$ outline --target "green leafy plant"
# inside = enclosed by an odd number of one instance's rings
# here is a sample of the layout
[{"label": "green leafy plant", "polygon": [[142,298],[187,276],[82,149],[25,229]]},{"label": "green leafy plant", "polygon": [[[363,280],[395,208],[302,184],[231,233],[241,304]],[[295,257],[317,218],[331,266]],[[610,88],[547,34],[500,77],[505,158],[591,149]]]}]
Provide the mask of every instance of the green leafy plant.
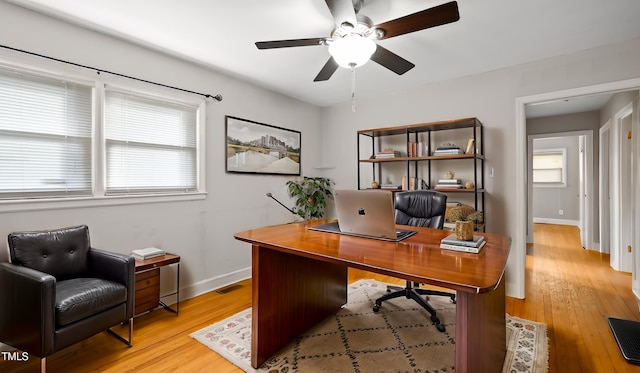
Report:
[{"label": "green leafy plant", "polygon": [[320,177],[305,177],[301,179],[287,181],[289,196],[295,199],[296,213],[306,220],[323,218],[327,204],[327,200],[333,197],[332,189],[334,182],[328,178]]}]

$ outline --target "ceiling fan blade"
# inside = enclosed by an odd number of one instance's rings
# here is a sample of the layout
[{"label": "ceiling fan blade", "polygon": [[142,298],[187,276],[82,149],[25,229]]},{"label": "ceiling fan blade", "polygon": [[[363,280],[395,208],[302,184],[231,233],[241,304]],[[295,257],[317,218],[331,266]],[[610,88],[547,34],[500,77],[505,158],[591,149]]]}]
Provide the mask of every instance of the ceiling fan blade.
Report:
[{"label": "ceiling fan blade", "polygon": [[378,45],[375,51],[371,57],[371,60],[394,72],[399,75],[401,75],[412,69],[415,65],[385,48]]},{"label": "ceiling fan blade", "polygon": [[335,61],[333,57],[330,57],[330,58],[323,67],[316,77],[314,78],[314,82],[321,81],[325,81],[329,79],[334,73],[338,68],[339,66]]},{"label": "ceiling fan blade", "polygon": [[454,1],[431,8],[383,23],[375,26],[375,28],[383,30],[385,34],[379,39],[381,40],[433,27],[438,26],[457,21],[460,19],[457,3],[458,2]]},{"label": "ceiling fan blade", "polygon": [[270,49],[279,48],[296,47],[305,46],[324,45],[327,38],[308,38],[306,39],[296,39],[286,40],[268,41],[256,42],[255,44],[258,49]]},{"label": "ceiling fan blade", "polygon": [[337,28],[345,22],[347,22],[354,26],[358,24],[352,0],[325,0],[326,3],[335,21]]}]

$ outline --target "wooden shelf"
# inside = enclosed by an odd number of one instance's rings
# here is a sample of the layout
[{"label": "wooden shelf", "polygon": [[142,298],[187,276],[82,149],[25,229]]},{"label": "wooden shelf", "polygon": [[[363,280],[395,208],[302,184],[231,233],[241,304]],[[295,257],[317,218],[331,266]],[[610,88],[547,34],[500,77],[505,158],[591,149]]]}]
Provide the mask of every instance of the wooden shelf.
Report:
[{"label": "wooden shelf", "polygon": [[471,159],[475,158],[484,160],[484,155],[478,154],[456,154],[458,155],[436,156],[408,157],[379,158],[375,159],[361,159],[360,162],[369,163],[395,162],[417,161],[428,160],[434,160]]},{"label": "wooden shelf", "polygon": [[483,189],[477,189],[477,190],[473,188],[468,189],[466,188],[450,188],[444,189],[434,188],[433,190],[445,193],[483,193],[486,191]]},{"label": "wooden shelf", "polygon": [[399,126],[363,130],[359,130],[358,134],[370,136],[384,136],[404,134],[408,132],[416,132],[435,131],[451,129],[469,128],[482,126],[481,122],[476,117],[466,118],[433,122],[425,123],[421,123]]}]

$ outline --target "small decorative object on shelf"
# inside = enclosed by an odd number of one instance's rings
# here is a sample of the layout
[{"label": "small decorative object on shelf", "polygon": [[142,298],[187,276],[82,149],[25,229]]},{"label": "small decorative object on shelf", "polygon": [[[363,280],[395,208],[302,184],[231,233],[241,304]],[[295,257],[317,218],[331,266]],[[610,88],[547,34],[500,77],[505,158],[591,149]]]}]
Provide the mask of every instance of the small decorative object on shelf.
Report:
[{"label": "small decorative object on shelf", "polygon": [[474,187],[474,183],[470,181],[469,181],[465,183],[465,188],[468,189],[473,189]]},{"label": "small decorative object on shelf", "polygon": [[470,140],[469,138],[466,148],[465,153],[468,154],[473,154],[474,152],[474,145],[475,141],[472,137]]},{"label": "small decorative object on shelf", "polygon": [[379,187],[379,186],[378,182],[374,181],[371,184],[371,188],[374,189],[378,189]]}]

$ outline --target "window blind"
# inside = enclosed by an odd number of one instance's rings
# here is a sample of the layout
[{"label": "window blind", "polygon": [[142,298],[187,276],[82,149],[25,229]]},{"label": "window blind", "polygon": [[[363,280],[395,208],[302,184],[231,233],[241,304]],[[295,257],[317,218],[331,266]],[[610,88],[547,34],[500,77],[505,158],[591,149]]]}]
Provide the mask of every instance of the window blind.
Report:
[{"label": "window blind", "polygon": [[0,70],[0,176],[0,198],[22,198],[55,197],[77,195],[88,195],[92,193],[91,148],[92,116],[92,87],[73,83],[10,71]]},{"label": "window blind", "polygon": [[563,171],[565,160],[564,154],[561,152],[553,152],[551,153],[542,153],[533,155],[533,182],[536,183],[557,184],[561,184],[565,182],[563,179]]},{"label": "window blind", "polygon": [[160,193],[176,191],[197,191],[197,108],[185,105],[153,99],[107,89],[105,93],[105,132],[106,154],[106,194],[117,194]]}]

